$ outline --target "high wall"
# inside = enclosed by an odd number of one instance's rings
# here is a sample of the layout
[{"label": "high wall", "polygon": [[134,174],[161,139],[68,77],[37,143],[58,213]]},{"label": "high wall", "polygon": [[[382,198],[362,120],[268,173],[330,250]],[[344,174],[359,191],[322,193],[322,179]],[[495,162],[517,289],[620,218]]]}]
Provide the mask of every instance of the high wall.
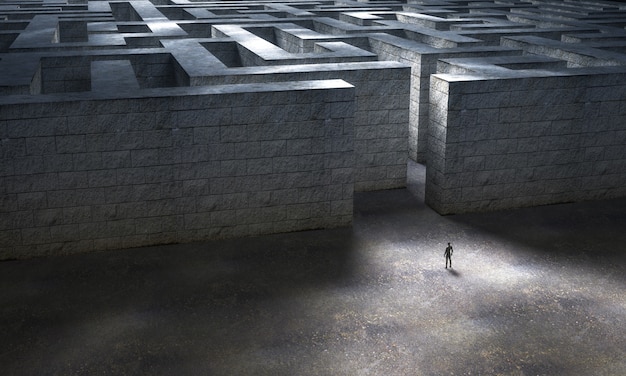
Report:
[{"label": "high wall", "polygon": [[602,69],[579,69],[576,75],[534,77],[498,79],[441,74],[434,75],[431,80],[429,145],[426,192],[427,203],[441,214],[469,212],[587,200],[607,199],[626,196],[626,71],[618,67]]},{"label": "high wall", "polygon": [[355,86],[354,124],[355,128],[354,138],[355,166],[354,188],[356,192],[401,188],[406,187],[406,165],[408,157],[409,112],[410,70],[406,65],[392,62],[365,62],[361,63],[302,65],[293,65],[276,72],[275,69],[262,67],[233,69],[213,72],[211,76],[191,77],[190,82],[191,86],[220,85],[236,83],[255,83],[293,81],[304,75],[309,79],[342,79]]},{"label": "high wall", "polygon": [[[258,177],[278,168],[283,179],[298,171],[300,182],[315,178],[320,157],[336,147],[352,156],[336,159],[343,167],[333,172],[354,192],[406,187],[406,161],[408,157],[427,166],[426,202],[442,214],[624,196],[623,165],[624,75],[626,71],[626,4],[612,1],[435,0],[368,2],[252,1],[126,0],[32,2],[28,0],[5,0],[0,10],[0,258],[75,252],[348,224],[349,192],[328,200],[326,184],[299,195],[287,190],[283,201],[270,201],[270,207],[290,208],[260,215]],[[222,181],[250,186],[246,198],[220,198],[220,203],[203,207],[202,218],[195,218],[199,204],[166,204],[187,222],[172,230],[172,214],[156,215],[154,189],[143,196],[140,186],[157,183],[189,168],[172,170],[172,158],[207,158],[212,162],[201,166],[201,178],[176,179],[168,185],[188,193],[210,191]],[[302,159],[299,154],[243,161],[221,142],[223,134],[241,143],[291,140],[306,124],[322,131],[319,108],[330,109],[332,124],[335,114],[352,123],[351,133],[326,138],[323,146],[318,132],[304,137],[316,141],[316,151],[305,141],[302,152],[315,156]],[[207,132],[204,151],[199,151],[195,136],[178,139],[188,118],[179,115],[187,105],[221,132]],[[329,105],[327,94],[351,91],[353,97]],[[314,211],[305,195],[321,199],[329,210]],[[140,168],[143,180],[124,181],[129,169]],[[275,131],[260,138],[254,125],[270,125]],[[344,80],[352,88],[337,87],[324,85],[325,80]],[[170,144],[180,149],[174,157],[161,150]],[[197,109],[193,103],[204,97],[206,109]],[[83,221],[98,223],[89,235]],[[74,212],[69,197],[83,203]],[[141,129],[146,123],[167,128]],[[244,213],[254,208],[253,223]],[[134,204],[137,217],[127,217]],[[228,219],[220,220],[221,212],[230,212]],[[267,152],[254,146],[249,153]],[[290,102],[301,98],[307,105]]]},{"label": "high wall", "polygon": [[37,101],[0,98],[1,180],[0,259],[55,254],[62,254],[148,245],[341,226],[351,224],[354,177],[354,87],[341,79],[274,84],[239,85],[187,88],[178,92],[156,89],[122,99],[98,96],[93,94],[40,96]]}]

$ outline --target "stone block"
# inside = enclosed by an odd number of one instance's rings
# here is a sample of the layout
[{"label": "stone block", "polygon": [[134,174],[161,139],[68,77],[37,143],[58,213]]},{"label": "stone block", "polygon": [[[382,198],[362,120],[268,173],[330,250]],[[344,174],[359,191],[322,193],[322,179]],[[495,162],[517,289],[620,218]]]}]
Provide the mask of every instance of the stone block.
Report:
[{"label": "stone block", "polygon": [[33,215],[33,219],[34,227],[40,227],[51,226],[57,224],[61,224],[65,223],[63,214],[63,210],[60,208],[53,209],[43,209],[34,211]]},{"label": "stone block", "polygon": [[100,169],[104,168],[102,160],[102,154],[98,152],[91,153],[83,153],[73,154],[73,158],[74,168],[75,171],[94,170]]},{"label": "stone block", "polygon": [[18,210],[32,210],[43,209],[47,208],[47,196],[46,192],[29,192],[27,193],[21,193],[17,195]]},{"label": "stone block", "polygon": [[7,230],[0,230],[0,249],[4,253],[0,253],[0,257],[4,259],[9,259],[12,253],[11,249],[13,245],[22,242],[22,234],[21,230],[17,229]]},{"label": "stone block", "polygon": [[25,139],[26,145],[26,155],[46,155],[55,153],[56,146],[54,137],[35,137]]},{"label": "stone block", "polygon": [[113,186],[117,184],[116,171],[112,169],[104,170],[88,171],[88,187],[106,187]]},{"label": "stone block", "polygon": [[27,157],[21,157],[13,158],[13,162],[14,172],[16,175],[35,174],[39,174],[44,172],[44,158],[41,156],[29,156]]},{"label": "stone block", "polygon": [[77,241],[80,239],[80,235],[79,226],[75,224],[69,225],[58,225],[50,226],[50,240],[53,242],[68,242]]},{"label": "stone block", "polygon": [[47,244],[51,242],[50,229],[47,227],[38,227],[34,228],[22,228],[21,233],[21,239],[23,245],[30,245]]}]

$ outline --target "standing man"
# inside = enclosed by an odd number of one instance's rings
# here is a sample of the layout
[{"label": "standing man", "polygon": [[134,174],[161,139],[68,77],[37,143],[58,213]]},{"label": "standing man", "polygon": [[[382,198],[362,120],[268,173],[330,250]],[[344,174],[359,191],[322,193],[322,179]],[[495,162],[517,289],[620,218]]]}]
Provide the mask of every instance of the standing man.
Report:
[{"label": "standing man", "polygon": [[447,270],[448,262],[448,260],[450,264],[450,268],[452,268],[452,262],[451,258],[453,253],[453,249],[449,242],[448,245],[446,249],[445,250],[444,254],[446,261],[446,268]]}]

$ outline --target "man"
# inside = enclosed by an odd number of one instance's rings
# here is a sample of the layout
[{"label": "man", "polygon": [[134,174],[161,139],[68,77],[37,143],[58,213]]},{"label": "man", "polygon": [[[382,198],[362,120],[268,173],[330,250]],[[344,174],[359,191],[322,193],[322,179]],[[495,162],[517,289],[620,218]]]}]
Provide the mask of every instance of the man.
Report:
[{"label": "man", "polygon": [[444,255],[446,259],[446,270],[448,266],[448,260],[450,264],[450,268],[452,268],[452,263],[451,258],[453,253],[453,249],[449,242],[448,245],[446,249],[445,250]]}]

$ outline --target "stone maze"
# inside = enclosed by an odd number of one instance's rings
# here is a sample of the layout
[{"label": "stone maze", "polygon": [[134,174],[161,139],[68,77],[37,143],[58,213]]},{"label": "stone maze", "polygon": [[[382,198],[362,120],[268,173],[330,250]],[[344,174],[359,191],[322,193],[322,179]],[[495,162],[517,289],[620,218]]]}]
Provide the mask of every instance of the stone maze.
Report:
[{"label": "stone maze", "polygon": [[439,0],[379,1],[216,1],[152,0],[112,1],[0,0],[0,259],[19,258],[342,226],[351,224],[354,192],[406,187],[407,159],[427,165],[425,202],[442,215],[626,196],[626,4],[608,1],[499,0],[495,1]]}]

